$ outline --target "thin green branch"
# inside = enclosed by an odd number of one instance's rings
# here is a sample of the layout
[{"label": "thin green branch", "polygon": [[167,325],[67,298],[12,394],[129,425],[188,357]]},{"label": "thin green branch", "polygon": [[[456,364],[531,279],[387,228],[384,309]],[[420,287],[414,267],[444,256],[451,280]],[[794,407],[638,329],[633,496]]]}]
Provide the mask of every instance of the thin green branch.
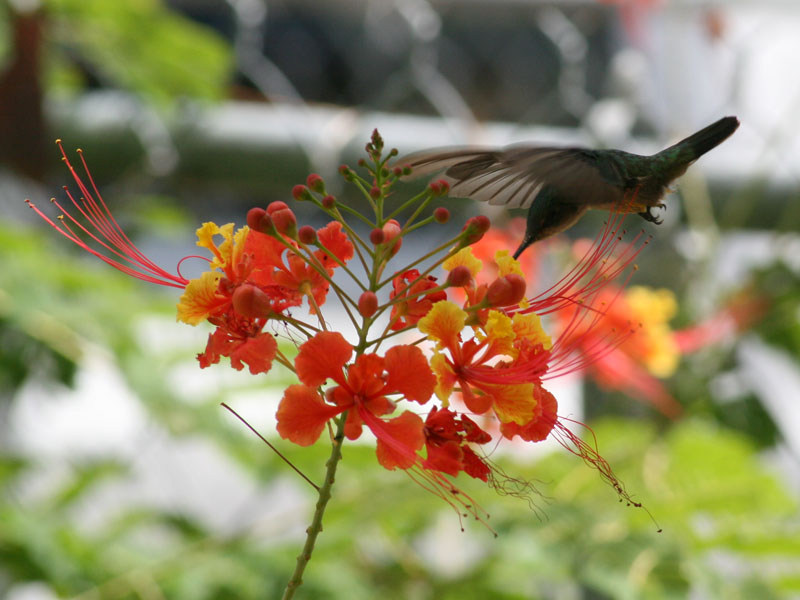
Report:
[{"label": "thin green branch", "polygon": [[344,436],[344,428],[347,412],[339,416],[336,432],[333,439],[331,453],[326,464],[326,472],[324,482],[319,490],[319,494],[311,524],[308,528],[306,540],[303,548],[297,559],[296,566],[283,594],[282,600],[292,600],[297,589],[302,583],[303,574],[312,555],[317,537],[322,530],[322,520],[327,505],[331,497],[331,491],[335,478],[336,471],[341,458],[341,449]]}]

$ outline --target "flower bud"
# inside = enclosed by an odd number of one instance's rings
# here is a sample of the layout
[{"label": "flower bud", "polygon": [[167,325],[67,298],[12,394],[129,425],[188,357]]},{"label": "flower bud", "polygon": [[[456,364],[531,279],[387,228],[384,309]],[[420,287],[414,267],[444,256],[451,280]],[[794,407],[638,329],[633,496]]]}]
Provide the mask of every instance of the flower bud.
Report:
[{"label": "flower bud", "polygon": [[517,304],[524,298],[526,290],[526,282],[519,274],[511,273],[503,277],[497,279],[488,287],[486,298],[491,306],[508,306]]},{"label": "flower bud", "polygon": [[396,220],[392,219],[383,225],[384,243],[388,245],[386,246],[391,248],[390,252],[390,256],[394,256],[399,250],[402,244],[402,238],[398,237],[402,229]]},{"label": "flower bud", "polygon": [[270,215],[263,209],[255,207],[248,210],[246,223],[250,229],[262,233],[270,235],[274,233],[274,226]]},{"label": "flower bud", "polygon": [[300,227],[298,231],[298,240],[302,243],[306,245],[314,244],[317,240],[317,235],[315,229],[309,225],[305,225]]},{"label": "flower bud", "polygon": [[292,195],[296,201],[308,201],[312,199],[312,197],[308,189],[305,185],[299,184],[293,187],[292,191]]},{"label": "flower bud", "polygon": [[271,215],[278,210],[289,209],[289,206],[285,202],[279,201],[273,201],[266,207],[266,212]]},{"label": "flower bud", "polygon": [[490,227],[491,223],[487,217],[482,215],[481,215],[468,219],[462,231],[465,232],[465,236],[463,245],[470,245],[475,243],[480,240]]},{"label": "flower bud", "polygon": [[363,317],[368,318],[376,313],[378,306],[378,300],[376,294],[371,291],[366,291],[361,294],[358,303],[358,311]]},{"label": "flower bud", "polygon": [[313,173],[307,176],[306,185],[313,191],[321,194],[325,194],[325,186],[324,181],[320,175]]},{"label": "flower bud", "polygon": [[336,200],[334,196],[330,195],[326,195],[321,202],[324,209],[329,210],[333,209],[336,204]]},{"label": "flower bud", "polygon": [[290,209],[287,208],[274,211],[270,215],[277,231],[293,239],[297,239],[297,221],[293,212]]},{"label": "flower bud", "polygon": [[445,207],[437,207],[434,211],[433,215],[435,221],[441,224],[447,223],[450,218],[450,211]]},{"label": "flower bud", "polygon": [[435,197],[447,195],[450,187],[449,182],[443,179],[439,179],[430,183],[428,186],[433,196]]},{"label": "flower bud", "polygon": [[373,199],[377,199],[380,198],[381,194],[381,190],[377,186],[373,186],[370,190],[370,195]]},{"label": "flower bud", "polygon": [[254,285],[248,284],[242,284],[235,289],[232,296],[232,304],[235,311],[246,318],[252,319],[257,318],[266,318],[272,312],[272,308],[269,296],[263,291]]},{"label": "flower bud", "polygon": [[346,164],[341,164],[338,170],[341,176],[348,182],[353,180],[354,176],[353,172]]},{"label": "flower bud", "polygon": [[385,234],[383,229],[378,228],[374,228],[370,234],[370,240],[373,244],[377,246],[385,241]]},{"label": "flower bud", "polygon": [[394,166],[392,170],[393,174],[397,177],[401,177],[403,174],[403,168],[399,166]]},{"label": "flower bud", "polygon": [[450,271],[446,280],[447,285],[455,287],[466,287],[472,282],[473,278],[472,274],[469,269],[463,265],[458,265]]}]

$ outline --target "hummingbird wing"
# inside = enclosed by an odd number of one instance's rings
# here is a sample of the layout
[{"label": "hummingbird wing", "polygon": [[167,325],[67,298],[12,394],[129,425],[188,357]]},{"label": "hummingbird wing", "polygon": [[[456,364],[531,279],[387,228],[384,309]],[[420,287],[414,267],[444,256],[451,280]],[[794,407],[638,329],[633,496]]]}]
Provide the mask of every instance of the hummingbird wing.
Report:
[{"label": "hummingbird wing", "polygon": [[430,151],[413,154],[400,161],[412,168],[412,178],[444,171],[443,177],[450,185],[452,196],[469,198],[511,208],[529,208],[540,191],[546,186],[554,190],[562,202],[595,206],[611,206],[622,199],[627,179],[614,161],[604,160],[600,152],[581,148],[513,146],[500,150],[469,148]]}]

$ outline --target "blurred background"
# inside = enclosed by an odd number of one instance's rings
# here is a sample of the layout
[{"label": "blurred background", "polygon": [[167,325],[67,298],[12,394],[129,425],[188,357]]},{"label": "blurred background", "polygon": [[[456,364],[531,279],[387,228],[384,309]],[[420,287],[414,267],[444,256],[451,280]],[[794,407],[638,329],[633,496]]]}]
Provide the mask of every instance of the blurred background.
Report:
[{"label": "blurred background", "polygon": [[[668,288],[677,300],[669,328],[684,356],[659,382],[644,370],[630,371],[658,389],[653,397],[596,372],[563,385],[571,415],[593,426],[601,450],[635,499],[644,503],[663,531],[642,511],[622,505],[594,471],[563,449],[498,456],[506,472],[536,481],[541,495],[532,505],[466,481],[463,487],[490,512],[497,539],[476,523],[465,523],[402,475],[379,468],[371,446],[348,446],[324,528],[298,597],[423,599],[800,598],[800,89],[800,6],[791,0],[114,0],[0,0],[0,522],[0,596],[9,600],[279,598],[313,510],[313,492],[218,404],[226,400],[266,434],[305,472],[319,477],[328,449],[292,447],[271,434],[276,401],[291,378],[278,370],[258,379],[221,366],[201,371],[194,360],[209,331],[174,324],[175,295],[123,276],[71,246],[23,204],[26,197],[43,207],[70,179],[51,140],[62,137],[69,152],[82,147],[98,186],[120,221],[144,252],[166,267],[193,251],[195,227],[206,220],[243,222],[248,208],[290,198],[291,187],[314,170],[339,194],[338,164],[356,161],[373,127],[402,152],[455,144],[503,145],[525,140],[653,152],[726,114],[737,115],[743,124],[732,138],[700,160],[681,181],[658,228],[645,223],[654,240],[640,256],[632,284]],[[557,245],[596,231],[604,216],[588,216]],[[454,223],[483,208],[453,199]],[[308,223],[318,217],[300,206],[297,217]],[[503,211],[490,215],[502,227]]]}]

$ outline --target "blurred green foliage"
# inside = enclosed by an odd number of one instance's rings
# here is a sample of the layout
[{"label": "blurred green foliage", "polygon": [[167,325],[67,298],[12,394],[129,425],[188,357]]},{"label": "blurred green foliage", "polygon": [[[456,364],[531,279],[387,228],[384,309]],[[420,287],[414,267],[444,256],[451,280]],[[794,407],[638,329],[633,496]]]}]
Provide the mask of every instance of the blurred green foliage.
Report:
[{"label": "blurred green foliage", "polygon": [[[636,500],[644,503],[647,511],[623,505],[590,467],[561,449],[534,461],[518,461],[506,456],[493,457],[507,474],[534,482],[539,492],[530,501],[498,495],[477,481],[458,481],[492,515],[488,522],[498,537],[478,522],[463,521],[440,500],[423,491],[401,473],[381,470],[369,446],[347,445],[323,532],[298,597],[358,600],[380,597],[388,599],[681,598],[700,591],[713,598],[780,598],[799,591],[800,546],[798,501],[760,461],[754,441],[705,417],[660,429],[642,419],[601,419],[592,423],[600,450]],[[46,469],[42,460],[6,447],[0,458],[0,595],[21,582],[42,581],[59,596],[85,599],[150,598],[190,599],[279,597],[301,544],[301,532],[289,530],[279,521],[245,523],[233,532],[222,532],[178,509],[165,509],[135,501],[121,504],[88,529],[78,516],[95,504],[102,515],[103,488],[130,481],[132,463],[123,458],[63,456],[65,473],[42,494],[26,494],[25,481]],[[37,354],[0,355],[6,402],[13,402],[13,388],[21,382],[20,364],[28,366],[27,377],[67,381],[62,370],[41,368],[43,355],[78,368],[87,339],[112,349],[119,367],[154,419],[180,441],[185,436],[204,435],[266,491],[291,479],[293,473],[239,424],[227,419],[218,401],[231,398],[229,388],[187,401],[168,382],[173,372],[190,361],[191,349],[152,347],[136,332],[147,315],[160,319],[171,312],[174,299],[164,297],[98,263],[64,256],[59,238],[43,241],[41,233],[6,229],[0,232],[0,254],[14,257],[0,275],[4,336],[10,331],[31,344]],[[302,449],[274,439],[287,456],[314,480],[320,477],[327,450],[325,442]],[[290,377],[278,371],[233,388],[280,393]],[[294,510],[310,517],[314,496],[298,478],[297,487],[306,497]],[[222,505],[218,510],[235,516],[237,507]],[[30,327],[39,320],[59,327]]]},{"label": "blurred green foliage", "polygon": [[49,91],[82,90],[93,82],[107,88],[116,88],[134,92],[149,100],[162,105],[181,98],[217,100],[223,97],[230,81],[232,66],[232,53],[229,44],[211,29],[195,23],[168,9],[158,0],[130,0],[110,2],[106,0],[46,0],[44,4],[48,25],[48,67],[46,74]]}]

